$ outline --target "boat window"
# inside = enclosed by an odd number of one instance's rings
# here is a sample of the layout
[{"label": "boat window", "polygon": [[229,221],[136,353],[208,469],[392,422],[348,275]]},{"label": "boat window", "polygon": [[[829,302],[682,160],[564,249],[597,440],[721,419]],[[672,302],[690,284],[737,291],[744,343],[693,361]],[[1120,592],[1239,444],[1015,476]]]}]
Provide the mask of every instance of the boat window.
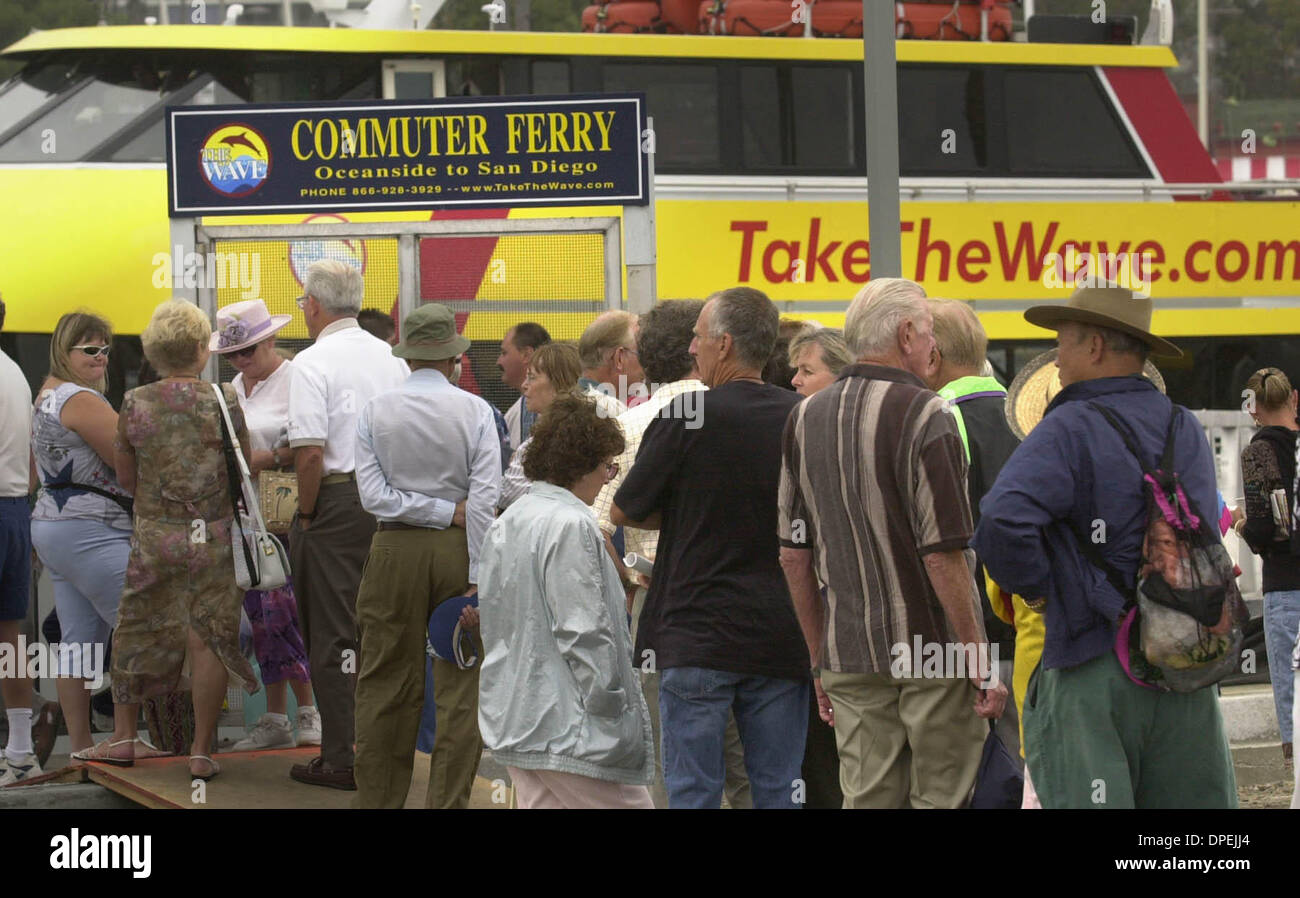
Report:
[{"label": "boat window", "polygon": [[984,68],[900,66],[898,75],[899,155],[900,173],[904,176],[935,176],[984,173],[988,163],[987,132],[985,110],[985,72]]},{"label": "boat window", "polygon": [[0,145],[0,162],[66,162],[78,160],[90,150],[131,122],[167,95],[190,81],[194,74],[187,69],[161,70],[144,59],[130,64],[99,68],[92,78]]},{"label": "boat window", "polygon": [[1010,172],[1014,175],[1097,177],[1150,177],[1150,173],[1093,73],[1086,69],[1035,68],[1006,68],[1004,76],[1005,111]]},{"label": "boat window", "polygon": [[[110,155],[109,160],[116,162],[165,162],[165,117],[160,109],[156,119],[152,124]],[[222,85],[210,80],[190,97],[183,105],[190,106],[243,103],[242,99]]]},{"label": "boat window", "polygon": [[544,60],[533,60],[531,64],[531,94],[536,95],[559,95],[571,93],[570,68],[568,61]]},{"label": "boat window", "polygon": [[786,150],[785,130],[782,126],[782,105],[777,68],[770,66],[748,66],[742,66],[740,79],[741,101],[740,107],[743,147],[743,164],[746,169],[753,170],[776,168],[789,164],[789,154]]},{"label": "boat window", "polygon": [[854,127],[852,74],[844,67],[772,65],[742,65],[740,76],[743,167],[749,171],[793,168],[804,172],[848,170],[854,166]]},{"label": "boat window", "polygon": [[4,132],[35,111],[57,93],[72,86],[75,81],[72,65],[64,63],[29,66],[0,86],[0,133]]},{"label": "boat window", "polygon": [[850,169],[854,164],[854,133],[853,94],[850,70],[840,67],[812,66],[796,66],[791,68],[791,107],[793,111],[794,163],[800,170]]},{"label": "boat window", "polygon": [[328,56],[313,54],[309,59],[287,55],[264,59],[253,58],[249,63],[250,70],[244,79],[249,89],[234,91],[254,103],[307,101],[349,98],[373,98],[378,96],[378,75],[373,59],[336,55]]},{"label": "boat window", "polygon": [[655,119],[656,145],[656,170],[665,173],[719,170],[721,166],[719,136],[718,71],[714,64],[686,64],[674,61],[665,63],[606,63],[604,67],[604,91],[609,92],[643,92],[647,98],[647,114]]},{"label": "boat window", "polygon": [[481,57],[464,57],[447,60],[447,96],[500,96],[503,92],[501,66],[498,59]]}]

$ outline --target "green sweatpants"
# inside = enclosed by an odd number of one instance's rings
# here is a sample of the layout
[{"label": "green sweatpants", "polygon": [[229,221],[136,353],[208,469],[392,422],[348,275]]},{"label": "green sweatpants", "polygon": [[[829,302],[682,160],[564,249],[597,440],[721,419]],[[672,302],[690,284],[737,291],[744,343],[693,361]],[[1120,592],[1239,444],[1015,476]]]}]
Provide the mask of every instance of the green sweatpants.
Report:
[{"label": "green sweatpants", "polygon": [[1043,808],[1237,808],[1235,776],[1215,688],[1210,687],[1186,694],[1148,690],[1129,681],[1113,652],[1109,652],[1074,668],[1037,670],[1029,685],[1024,706],[1025,757]]}]

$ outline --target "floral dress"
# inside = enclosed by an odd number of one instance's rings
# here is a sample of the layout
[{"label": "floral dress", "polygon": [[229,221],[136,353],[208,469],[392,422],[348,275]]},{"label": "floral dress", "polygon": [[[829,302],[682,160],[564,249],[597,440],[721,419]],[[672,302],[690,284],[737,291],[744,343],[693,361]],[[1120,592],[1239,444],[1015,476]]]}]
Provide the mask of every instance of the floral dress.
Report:
[{"label": "floral dress", "polygon": [[[112,687],[115,703],[135,703],[176,690],[186,655],[188,634],[191,630],[216,654],[240,686],[252,694],[258,688],[255,675],[239,647],[240,608],[244,593],[236,586],[231,547],[232,510],[222,438],[221,415],[211,385],[202,381],[171,383],[160,381],[126,393],[119,418],[117,448],[135,454],[137,475],[131,548],[112,652]],[[227,385],[222,387],[238,437],[246,437],[244,419],[233,390]]]}]

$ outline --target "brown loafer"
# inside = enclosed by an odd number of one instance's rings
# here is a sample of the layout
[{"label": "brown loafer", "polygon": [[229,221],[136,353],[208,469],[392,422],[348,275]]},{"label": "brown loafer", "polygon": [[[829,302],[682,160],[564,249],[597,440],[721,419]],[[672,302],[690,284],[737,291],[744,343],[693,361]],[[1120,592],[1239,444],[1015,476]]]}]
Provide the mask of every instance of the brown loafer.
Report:
[{"label": "brown loafer", "polygon": [[33,716],[32,725],[32,736],[33,750],[42,766],[46,764],[53,750],[62,716],[60,705],[56,702],[47,701]]},{"label": "brown loafer", "polygon": [[333,768],[323,762],[323,758],[318,757],[305,764],[294,764],[289,772],[292,779],[305,784],[325,786],[355,792],[356,787],[352,768]]}]

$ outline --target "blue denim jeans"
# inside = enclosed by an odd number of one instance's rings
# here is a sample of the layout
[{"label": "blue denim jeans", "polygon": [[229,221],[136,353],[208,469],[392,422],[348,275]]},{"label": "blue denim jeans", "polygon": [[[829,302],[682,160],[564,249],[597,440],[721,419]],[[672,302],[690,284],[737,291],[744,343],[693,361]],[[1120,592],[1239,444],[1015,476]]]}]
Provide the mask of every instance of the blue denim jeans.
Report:
[{"label": "blue denim jeans", "polygon": [[800,778],[807,724],[808,682],[740,674],[695,667],[676,667],[661,671],[660,706],[664,776],[670,808],[719,808],[724,786],[724,737],[730,712],[734,712],[744,749],[745,767],[750,781],[754,808],[799,808],[806,790]]},{"label": "blue denim jeans", "polygon": [[1264,595],[1264,631],[1269,670],[1282,743],[1292,743],[1292,708],[1294,697],[1294,679],[1291,667],[1292,651],[1297,640],[1297,632],[1300,628],[1300,591],[1274,591]]}]

